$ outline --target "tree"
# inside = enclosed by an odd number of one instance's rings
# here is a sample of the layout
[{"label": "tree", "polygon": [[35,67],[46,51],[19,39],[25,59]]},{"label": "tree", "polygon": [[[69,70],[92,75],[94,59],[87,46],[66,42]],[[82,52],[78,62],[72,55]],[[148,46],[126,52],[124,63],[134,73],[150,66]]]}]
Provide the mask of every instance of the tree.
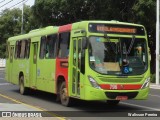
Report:
[{"label": "tree", "polygon": [[126,21],[130,18],[130,14],[132,9],[132,7],[135,2],[135,0],[121,0],[117,1],[109,0],[46,0],[35,0],[35,4],[33,7],[33,13],[37,18],[37,19],[41,25],[41,26],[54,25],[58,25],[65,24],[82,20],[115,20]]},{"label": "tree", "polygon": [[1,43],[0,48],[0,56],[1,58],[5,57],[5,53],[4,55],[6,48],[6,41],[10,36],[15,35],[20,32],[20,26],[21,26],[19,22],[20,17],[19,19],[19,17],[21,13],[20,12],[18,9],[15,9],[11,11],[7,10],[4,10],[3,13],[0,18],[0,45]]},{"label": "tree", "polygon": [[134,17],[133,21],[136,23],[138,23],[142,24],[146,27],[149,38],[149,44],[151,55],[151,72],[154,73],[155,73],[155,68],[156,64],[155,60],[156,56],[155,57],[156,39],[156,0],[140,0],[136,1],[132,9],[133,9],[134,13]]},{"label": "tree", "polygon": [[[155,36],[156,12],[156,0],[115,0],[62,0],[35,0],[35,5],[31,8],[27,6],[25,6],[24,15],[24,25],[25,33],[26,33],[31,30],[36,28],[48,26],[50,25],[57,26],[66,24],[76,22],[83,20],[116,20],[126,22],[136,23],[143,24],[146,28],[149,35],[150,35],[149,40],[149,48],[150,46],[152,60],[151,61],[152,73],[156,72],[155,71],[155,48],[156,40],[155,42],[156,34]],[[12,10],[5,10],[1,16],[0,17],[0,42],[1,44],[5,44],[5,40],[9,37],[20,33],[21,21],[21,10],[19,9],[14,9]],[[2,45],[0,48],[0,57],[2,53],[3,54],[4,49],[5,48],[1,47],[6,45]]]},{"label": "tree", "polygon": [[149,48],[150,46],[152,60],[151,61],[151,70],[153,74],[155,71],[155,41],[155,35],[156,13],[155,15],[156,7],[156,0],[116,0],[118,1],[112,0],[35,0],[35,4],[33,8],[33,13],[37,18],[38,21],[41,26],[54,25],[60,25],[75,22],[82,20],[117,20],[127,22],[137,23],[141,24],[145,26],[149,35],[150,35],[149,42]]},{"label": "tree", "polygon": [[[0,17],[0,58],[4,58],[5,57],[6,45],[6,41],[9,37],[19,35],[17,34],[21,34],[21,27],[22,23],[21,21],[22,17],[21,10],[18,8],[16,8],[11,10],[7,9],[3,11]],[[29,6],[24,6],[24,33],[26,33],[30,31],[32,29],[34,29],[38,27],[32,14],[32,12]]]}]

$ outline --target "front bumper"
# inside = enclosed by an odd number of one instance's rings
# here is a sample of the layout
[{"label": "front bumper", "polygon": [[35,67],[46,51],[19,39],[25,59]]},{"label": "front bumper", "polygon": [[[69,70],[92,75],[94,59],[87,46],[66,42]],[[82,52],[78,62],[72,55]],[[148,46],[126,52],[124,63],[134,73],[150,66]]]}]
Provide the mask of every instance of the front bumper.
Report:
[{"label": "front bumper", "polygon": [[129,98],[127,99],[143,100],[147,99],[148,98],[149,88],[142,89],[136,90],[109,90],[97,89],[90,86],[86,86],[85,89],[85,95],[84,99],[87,100],[116,100],[116,97],[119,96],[126,96]]}]

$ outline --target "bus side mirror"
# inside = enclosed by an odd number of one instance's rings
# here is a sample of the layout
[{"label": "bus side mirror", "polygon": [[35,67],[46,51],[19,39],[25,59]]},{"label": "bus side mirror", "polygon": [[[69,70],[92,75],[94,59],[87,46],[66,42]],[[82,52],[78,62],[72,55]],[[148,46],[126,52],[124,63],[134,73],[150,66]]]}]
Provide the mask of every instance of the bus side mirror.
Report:
[{"label": "bus side mirror", "polygon": [[83,37],[82,40],[82,49],[87,49],[88,44],[87,37]]}]

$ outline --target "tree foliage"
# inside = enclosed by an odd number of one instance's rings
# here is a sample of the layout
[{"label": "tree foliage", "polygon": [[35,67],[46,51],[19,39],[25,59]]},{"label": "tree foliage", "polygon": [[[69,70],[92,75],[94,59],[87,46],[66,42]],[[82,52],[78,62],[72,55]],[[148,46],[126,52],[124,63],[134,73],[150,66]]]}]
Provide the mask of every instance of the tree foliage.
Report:
[{"label": "tree foliage", "polygon": [[[84,20],[116,20],[124,22],[138,23],[143,25],[146,27],[147,31],[150,36],[149,41],[149,46],[151,50],[152,59],[151,64],[153,73],[155,69],[153,66],[155,66],[155,40],[156,34],[155,36],[156,30],[155,28],[156,24],[156,0],[101,0],[35,0],[35,5],[31,8],[26,6],[25,9],[24,17],[25,21],[24,28],[26,33],[27,32],[35,28],[44,27],[50,25],[57,26]],[[3,13],[0,17],[0,43],[4,45],[0,45],[0,56],[3,56],[3,54],[5,50],[3,46],[5,46],[5,41],[8,37],[19,34],[20,33],[21,23],[21,10],[19,9],[15,9],[11,10],[7,10],[3,11]]]},{"label": "tree foliage", "polygon": [[[5,57],[6,45],[6,41],[9,37],[14,36],[20,34],[21,34],[22,18],[22,10],[18,8],[14,9],[11,10],[7,9],[3,11],[0,17],[0,58],[4,58]],[[38,27],[39,27],[37,23],[36,24],[36,20],[33,16],[31,8],[28,6],[24,6],[24,32],[22,33],[26,33],[28,32],[32,29],[34,29]]]},{"label": "tree foliage", "polygon": [[117,20],[127,22],[137,23],[141,24],[145,26],[149,35],[150,35],[149,42],[149,46],[151,50],[151,54],[152,60],[151,59],[152,72],[155,72],[155,46],[156,42],[155,40],[156,34],[155,36],[156,30],[155,28],[156,24],[156,0],[104,0],[35,0],[35,4],[33,8],[33,12],[37,19],[40,25],[40,26],[55,25],[60,25],[79,21],[84,20]]},{"label": "tree foliage", "polygon": [[52,24],[58,25],[65,24],[73,22],[75,22],[83,20],[110,20],[129,21],[133,21],[134,13],[133,9],[132,9],[135,4],[138,0],[116,0],[118,1],[110,0],[46,0],[35,0],[35,4],[33,8],[33,12],[37,19],[41,25],[42,26],[44,26]]},{"label": "tree foliage", "polygon": [[3,13],[0,18],[0,45],[1,43],[0,48],[0,55],[1,57],[5,57],[5,53],[4,55],[6,49],[5,44],[6,46],[6,39],[13,35],[15,35],[20,32],[21,24],[18,22],[20,14],[21,14],[19,10],[17,9],[15,9],[11,11],[7,10],[4,10]]},{"label": "tree foliage", "polygon": [[151,53],[151,72],[154,73],[155,73],[155,64],[156,66],[155,62],[156,54],[155,56],[156,44],[156,0],[139,0],[134,4],[133,8],[134,14],[135,15],[134,19],[135,23],[139,23],[144,25],[146,27],[149,37],[150,35],[149,40],[149,45]]}]

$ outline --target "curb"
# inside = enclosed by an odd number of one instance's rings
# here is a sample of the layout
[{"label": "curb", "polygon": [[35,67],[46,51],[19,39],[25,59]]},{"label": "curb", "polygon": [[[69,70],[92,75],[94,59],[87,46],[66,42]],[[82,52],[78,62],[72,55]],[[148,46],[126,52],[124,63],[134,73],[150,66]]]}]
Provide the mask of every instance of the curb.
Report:
[{"label": "curb", "polygon": [[160,89],[160,85],[152,84],[150,84],[150,88],[153,89]]}]

